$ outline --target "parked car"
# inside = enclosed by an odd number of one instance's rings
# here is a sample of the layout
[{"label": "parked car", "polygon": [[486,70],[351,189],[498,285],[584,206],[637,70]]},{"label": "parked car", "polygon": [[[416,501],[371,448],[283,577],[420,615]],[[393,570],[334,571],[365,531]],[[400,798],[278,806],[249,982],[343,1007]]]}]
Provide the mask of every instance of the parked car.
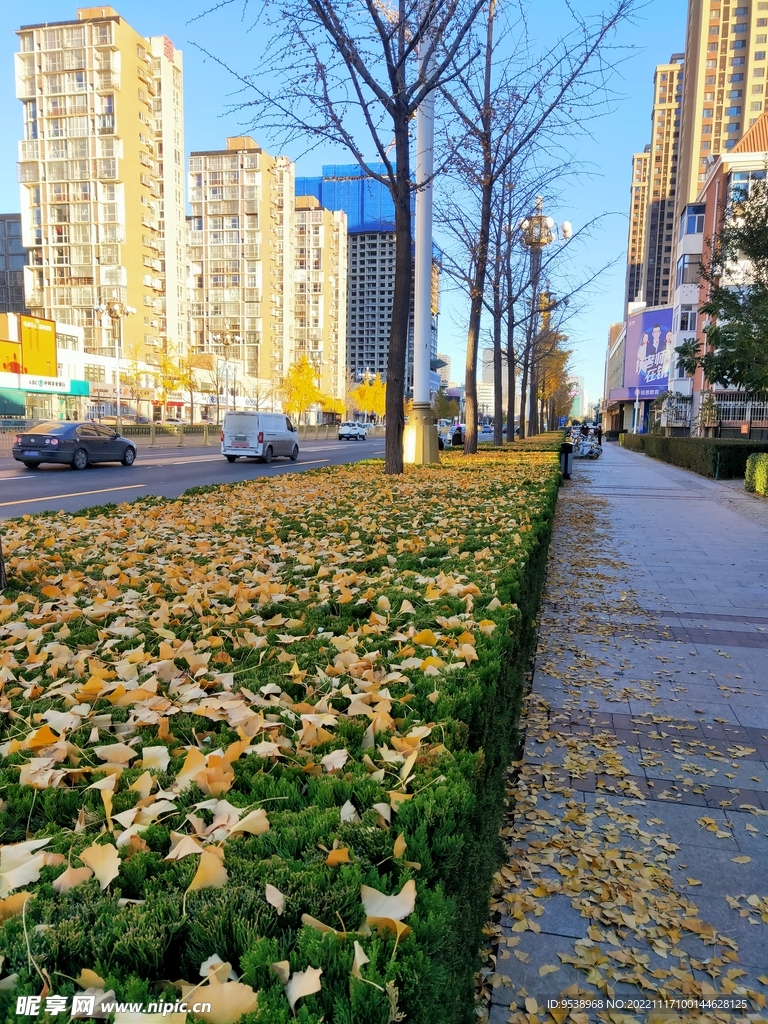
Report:
[{"label": "parked car", "polygon": [[352,421],[348,421],[340,424],[338,431],[338,440],[365,440],[366,436],[365,425]]},{"label": "parked car", "polygon": [[289,418],[282,414],[251,411],[226,411],[221,432],[221,453],[232,463],[239,457],[252,457],[269,464],[274,457],[285,456],[296,462],[299,456],[298,434],[295,427]]},{"label": "parked car", "polygon": [[28,469],[37,469],[41,463],[56,463],[70,465],[73,469],[82,470],[92,464],[104,462],[119,462],[130,467],[136,459],[136,446],[133,441],[120,435],[111,427],[91,422],[71,422],[51,421],[41,423],[15,436],[12,448],[13,459],[22,462]]}]

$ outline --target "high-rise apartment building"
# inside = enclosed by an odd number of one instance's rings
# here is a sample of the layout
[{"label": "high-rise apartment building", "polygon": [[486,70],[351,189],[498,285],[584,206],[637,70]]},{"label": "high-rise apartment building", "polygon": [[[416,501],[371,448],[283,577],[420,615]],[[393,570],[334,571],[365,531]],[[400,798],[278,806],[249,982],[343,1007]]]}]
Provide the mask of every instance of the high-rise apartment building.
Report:
[{"label": "high-rise apartment building", "polygon": [[[148,41],[148,51],[151,56],[155,94],[152,101],[156,155],[157,209],[160,239],[160,272],[163,294],[154,300],[152,320],[157,320],[161,343],[180,356],[186,352],[188,345],[186,222],[182,54],[166,36],[153,36]],[[156,263],[150,269],[157,270]]]},{"label": "high-rise apartment building", "polygon": [[22,312],[26,310],[23,285],[24,269],[28,260],[28,254],[22,243],[20,214],[0,214],[0,313]]},{"label": "high-rise apartment building", "polygon": [[627,264],[625,294],[625,316],[631,304],[643,301],[643,289],[645,274],[644,254],[645,246],[646,216],[648,193],[648,173],[651,148],[649,144],[642,153],[634,153],[632,159],[632,181],[630,189],[630,206],[627,253]]},{"label": "high-rise apartment building", "polygon": [[674,218],[680,134],[680,120],[683,91],[684,63],[683,55],[674,54],[668,63],[657,66],[654,77],[654,100],[652,114],[652,135],[648,156],[644,251],[643,256],[643,300],[647,306],[663,305],[670,301],[673,252]]},{"label": "high-rise apartment building", "polygon": [[[182,349],[186,343],[185,316],[180,315],[177,265],[184,236],[183,176],[175,174],[183,149],[181,54],[166,37],[143,38],[109,5],[77,10],[77,20],[24,26],[18,30],[19,50],[16,56],[16,94],[22,103],[24,128],[19,165],[23,239],[31,254],[25,280],[26,302],[32,313],[83,327],[86,349],[104,354],[113,350],[112,324],[94,313],[94,306],[116,299],[136,308],[138,314],[123,321],[123,349],[129,356],[144,358],[168,343]],[[168,271],[173,300],[168,302]]]},{"label": "high-rise apartment building", "polygon": [[682,126],[677,212],[680,217],[686,206],[694,201],[706,179],[710,158],[732,149],[764,110],[768,45],[768,0],[757,0],[733,6],[725,0],[689,0],[686,42],[686,78],[683,97]]},{"label": "high-rise apartment building", "polygon": [[[359,381],[372,374],[379,374],[386,379],[394,286],[395,245],[394,208],[390,194],[384,185],[369,176],[360,165],[324,165],[322,177],[296,179],[296,195],[314,195],[327,210],[344,210],[348,219],[348,258],[346,358],[348,371]],[[431,357],[437,363],[437,329],[439,309],[439,261],[437,252],[433,264]],[[412,389],[413,367],[413,302],[412,298],[406,352],[406,394]],[[435,369],[431,375],[430,388],[434,393],[439,389],[440,379]],[[373,169],[384,171],[382,165]]]},{"label": "high-rise apartment building", "polygon": [[293,164],[285,157],[271,157],[249,137],[227,138],[226,149],[191,153],[189,162],[190,212],[188,237],[191,272],[190,315],[193,348],[197,353],[212,352],[243,360],[250,376],[273,380],[283,375],[291,361],[291,339],[294,271],[293,190]]},{"label": "high-rise apartment building", "polygon": [[311,196],[296,197],[294,216],[294,243],[295,273],[293,290],[294,300],[292,327],[291,361],[298,361],[305,355],[315,366],[318,384],[324,396],[342,401],[345,397],[346,357],[347,222],[344,211],[331,212],[322,208],[318,200]]}]

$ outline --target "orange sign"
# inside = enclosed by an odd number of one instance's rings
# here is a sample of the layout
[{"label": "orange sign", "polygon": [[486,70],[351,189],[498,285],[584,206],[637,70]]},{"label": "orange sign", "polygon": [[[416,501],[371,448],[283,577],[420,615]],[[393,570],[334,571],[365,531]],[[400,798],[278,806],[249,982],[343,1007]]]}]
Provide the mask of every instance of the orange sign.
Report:
[{"label": "orange sign", "polygon": [[57,356],[55,326],[53,321],[21,315],[20,320],[23,373],[31,375],[39,375],[53,377],[57,377]]},{"label": "orange sign", "polygon": [[22,373],[22,347],[20,343],[3,340],[0,340],[0,371],[6,373]]}]

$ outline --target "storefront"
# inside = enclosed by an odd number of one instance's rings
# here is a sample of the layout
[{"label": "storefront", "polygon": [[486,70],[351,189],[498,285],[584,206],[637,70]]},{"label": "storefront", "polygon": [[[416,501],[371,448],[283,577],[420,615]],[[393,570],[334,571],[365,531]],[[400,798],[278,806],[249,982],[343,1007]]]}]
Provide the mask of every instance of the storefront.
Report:
[{"label": "storefront", "polygon": [[0,417],[7,420],[76,420],[85,417],[89,401],[89,385],[87,381],[70,380],[54,377],[34,376],[14,373],[0,372]]}]

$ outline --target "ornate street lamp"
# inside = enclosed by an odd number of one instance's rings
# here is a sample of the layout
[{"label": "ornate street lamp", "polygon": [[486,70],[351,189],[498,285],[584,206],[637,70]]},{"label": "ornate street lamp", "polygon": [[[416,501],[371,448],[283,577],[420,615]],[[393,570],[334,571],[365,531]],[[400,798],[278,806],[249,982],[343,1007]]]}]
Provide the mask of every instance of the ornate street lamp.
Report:
[{"label": "ornate street lamp", "polygon": [[112,299],[108,302],[94,307],[94,311],[102,317],[106,315],[110,318],[112,325],[113,338],[116,355],[117,367],[116,378],[117,406],[117,428],[120,433],[122,429],[121,414],[121,364],[122,342],[122,322],[125,317],[136,313],[136,309],[116,299]]},{"label": "ornate street lamp", "polygon": [[[229,409],[229,402],[230,398],[229,387],[229,360],[230,350],[233,344],[236,344],[239,350],[243,339],[239,334],[235,333],[235,329],[230,327],[220,334],[211,336],[211,341],[222,347],[224,351],[225,367],[226,405],[225,411]],[[236,366],[235,368],[235,380],[236,378]]]},{"label": "ornate street lamp", "polygon": [[520,220],[521,241],[531,252],[531,275],[530,279],[532,292],[531,309],[531,342],[529,404],[529,435],[532,431],[531,427],[535,424],[535,432],[538,433],[538,409],[537,354],[539,299],[539,290],[543,250],[558,237],[567,242],[572,236],[572,226],[567,220],[558,228],[553,218],[543,214],[543,197],[539,196],[535,202],[536,211],[531,217]]}]

